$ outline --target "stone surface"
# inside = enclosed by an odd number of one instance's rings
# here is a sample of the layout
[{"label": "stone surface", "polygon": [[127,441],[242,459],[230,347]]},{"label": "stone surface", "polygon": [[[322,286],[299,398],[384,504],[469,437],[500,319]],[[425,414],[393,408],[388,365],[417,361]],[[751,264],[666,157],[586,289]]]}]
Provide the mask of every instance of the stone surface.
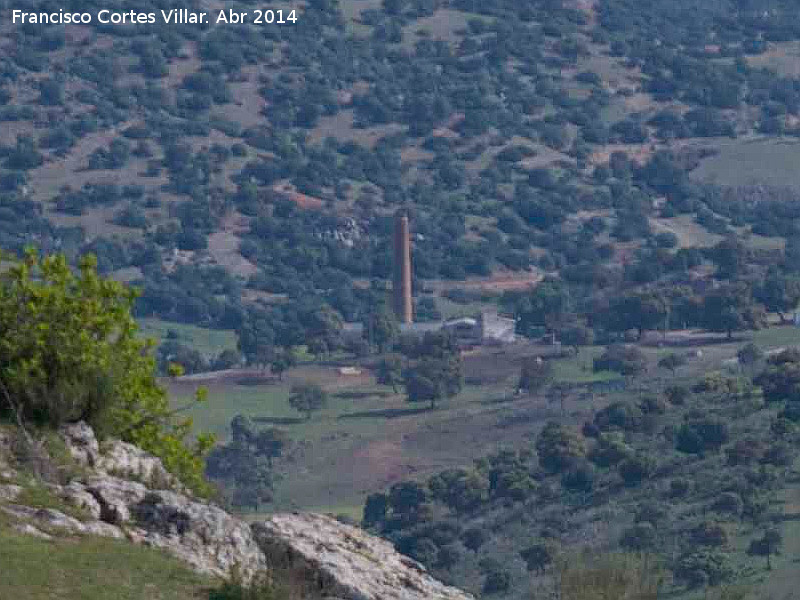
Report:
[{"label": "stone surface", "polygon": [[68,485],[60,489],[60,494],[62,498],[71,504],[86,511],[93,519],[97,520],[101,518],[102,511],[101,506],[97,499],[88,491],[84,485],[74,480]]},{"label": "stone surface", "polygon": [[130,507],[142,501],[147,494],[148,490],[143,484],[106,475],[99,475],[86,479],[82,484],[87,493],[93,496],[99,505],[101,520],[117,525],[126,523],[131,520]]},{"label": "stone surface", "polygon": [[398,553],[389,542],[372,536],[358,528],[343,524],[329,517],[315,514],[276,514],[269,519],[252,525],[256,540],[270,563],[285,566],[314,578],[324,596],[332,596],[347,600],[467,600],[473,598],[469,594],[443,584],[430,576],[421,564]]},{"label": "stone surface", "polygon": [[100,445],[90,425],[83,421],[61,426],[60,433],[73,457],[81,464],[93,469],[99,473],[106,473],[121,478],[136,480],[151,487],[162,489],[175,489],[179,491],[185,491],[174,476],[165,469],[160,459],[131,444],[118,440],[110,440]]},{"label": "stone surface", "polygon": [[137,505],[130,507],[132,515],[146,544],[159,547],[184,560],[201,572],[225,577],[230,575],[235,566],[244,580],[250,580],[257,573],[267,568],[267,561],[255,541],[249,525],[235,518],[216,506],[194,501],[182,495],[169,491],[155,491],[150,493]]},{"label": "stone surface", "polygon": [[117,440],[112,440],[101,445],[101,453],[95,467],[99,470],[121,478],[133,479],[155,489],[175,489],[183,491],[177,480],[164,467],[161,460],[131,444]]},{"label": "stone surface", "polygon": [[15,524],[13,527],[14,530],[20,533],[47,540],[53,540],[52,536],[49,535],[43,532],[29,524],[25,523],[20,524]]},{"label": "stone surface", "polygon": [[0,485],[0,501],[13,501],[21,494],[22,490],[20,486],[9,484],[5,485]]},{"label": "stone surface", "polygon": [[99,445],[94,432],[87,423],[82,421],[62,426],[59,431],[62,438],[65,442],[72,456],[81,464],[88,467],[95,467],[99,456]]},{"label": "stone surface", "polygon": [[68,531],[74,533],[94,535],[121,539],[125,537],[123,533],[118,527],[99,521],[83,522],[54,509],[36,508],[11,504],[13,505],[0,505],[0,510],[11,516],[24,521],[32,521],[41,526]]}]

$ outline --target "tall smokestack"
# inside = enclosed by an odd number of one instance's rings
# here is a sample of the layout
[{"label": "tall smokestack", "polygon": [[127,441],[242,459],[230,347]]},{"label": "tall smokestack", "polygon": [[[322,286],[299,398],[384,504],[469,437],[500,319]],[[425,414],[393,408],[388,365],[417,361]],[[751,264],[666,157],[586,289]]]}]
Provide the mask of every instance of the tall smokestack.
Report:
[{"label": "tall smokestack", "polygon": [[409,228],[409,219],[404,213],[398,212],[395,217],[394,238],[394,276],[393,287],[394,309],[397,319],[402,323],[408,324],[413,322],[411,255]]}]

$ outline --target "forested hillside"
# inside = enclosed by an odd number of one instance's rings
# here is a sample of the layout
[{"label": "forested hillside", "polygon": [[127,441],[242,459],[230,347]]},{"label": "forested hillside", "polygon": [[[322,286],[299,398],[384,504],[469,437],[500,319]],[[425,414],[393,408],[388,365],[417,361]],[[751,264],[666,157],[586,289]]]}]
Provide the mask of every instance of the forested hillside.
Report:
[{"label": "forested hillside", "polygon": [[[303,505],[360,512],[365,496],[364,522],[447,580],[478,593],[514,598],[545,594],[575,548],[644,553],[662,567],[675,594],[697,594],[707,586],[764,584],[767,561],[776,560],[774,595],[791,594],[791,556],[796,555],[798,359],[793,316],[800,298],[800,9],[792,0],[308,0],[295,2],[188,0],[190,11],[295,9],[297,22],[262,24],[39,25],[11,23],[10,10],[55,10],[44,0],[0,1],[0,249],[18,253],[31,244],[74,260],[94,252],[100,273],[140,288],[135,317],[162,342],[156,358],[176,400],[197,386],[176,375],[245,366],[250,370],[211,382],[211,409],[191,408],[199,424],[223,436],[208,465],[237,508]],[[446,338],[403,339],[385,304],[392,268],[392,219],[399,208],[411,216],[416,321],[435,321],[491,308],[514,317],[523,343],[509,350],[462,355]],[[129,10],[128,2],[66,0],[65,11]],[[348,324],[363,324],[364,338],[342,335]],[[143,0],[136,10],[158,12],[165,3]],[[542,362],[541,338],[556,348]]]},{"label": "forested hillside", "polygon": [[[520,2],[317,0],[297,6],[298,22],[281,25],[15,25],[3,20],[0,76],[2,247],[18,250],[28,242],[72,253],[97,252],[103,271],[143,286],[139,315],[226,329],[267,328],[278,346],[305,342],[309,316],[327,304],[346,320],[359,320],[379,296],[391,265],[388,215],[401,206],[413,212],[415,277],[430,282],[517,273],[521,279],[556,272],[587,301],[607,289],[682,280],[714,262],[724,278],[744,275],[734,267],[743,263],[780,264],[784,238],[794,234],[795,187],[790,175],[772,186],[769,165],[746,186],[736,179],[737,165],[717,164],[710,178],[694,180],[689,172],[708,156],[731,146],[782,155],[790,164],[800,107],[800,87],[790,67],[799,26],[790,2],[637,3],[609,0],[596,3]],[[436,288],[419,285],[418,312],[422,319],[440,315]],[[15,8],[34,11],[47,3],[25,2]],[[191,3],[191,9],[219,9],[217,4]],[[769,137],[784,135],[778,148]]]}]

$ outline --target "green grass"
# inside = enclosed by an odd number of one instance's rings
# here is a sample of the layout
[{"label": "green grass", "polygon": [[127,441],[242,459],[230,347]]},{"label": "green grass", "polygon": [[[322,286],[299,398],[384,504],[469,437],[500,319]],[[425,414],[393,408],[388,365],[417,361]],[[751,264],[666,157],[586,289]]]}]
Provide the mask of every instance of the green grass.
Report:
[{"label": "green grass", "polygon": [[[225,385],[213,385],[209,386],[209,399],[185,413],[193,418],[196,431],[213,432],[223,439],[227,438],[229,425],[232,418],[239,414],[254,417],[299,418],[299,414],[288,406],[289,385],[269,385],[247,386],[231,384]],[[184,406],[191,398],[195,385],[183,384],[174,384],[172,389],[173,406]]]},{"label": "green grass", "polygon": [[748,140],[726,141],[720,144],[719,154],[704,160],[692,174],[694,180],[732,186],[743,186],[757,184],[768,184],[774,186],[785,186],[800,188],[800,176],[796,167],[800,156],[800,142],[778,139],[768,140]]},{"label": "green grass", "polygon": [[51,541],[15,533],[9,527],[7,522],[0,521],[0,598],[24,600],[196,600],[207,598],[212,581],[195,573],[182,563],[159,550],[134,545],[128,542],[91,537],[57,538]]},{"label": "green grass", "polygon": [[760,347],[767,349],[788,346],[800,346],[800,328],[790,325],[787,326],[771,327],[753,333],[753,342]]},{"label": "green grass", "polygon": [[209,358],[217,355],[225,349],[236,349],[237,341],[235,332],[231,330],[222,330],[210,329],[179,323],[169,322],[151,318],[139,319],[140,332],[143,337],[153,338],[160,342],[166,339],[169,331],[173,329],[178,335],[178,342],[194,349]]},{"label": "green grass", "polygon": [[579,384],[584,383],[602,382],[616,379],[620,379],[620,375],[614,372],[606,371],[595,372],[592,370],[593,360],[604,352],[604,348],[599,346],[582,348],[577,356],[553,361],[552,360],[554,380],[558,382]]}]

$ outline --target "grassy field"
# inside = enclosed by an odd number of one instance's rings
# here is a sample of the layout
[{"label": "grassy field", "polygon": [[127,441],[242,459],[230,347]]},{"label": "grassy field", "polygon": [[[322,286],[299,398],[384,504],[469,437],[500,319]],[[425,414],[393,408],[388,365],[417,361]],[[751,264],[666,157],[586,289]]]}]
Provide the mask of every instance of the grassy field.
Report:
[{"label": "grassy field", "polygon": [[134,545],[128,542],[91,537],[67,537],[44,540],[14,532],[0,516],[0,598],[20,600],[196,600],[208,598],[212,582],[191,571],[183,563],[159,550]]},{"label": "grassy field", "polygon": [[[412,404],[388,387],[377,385],[369,371],[352,377],[340,374],[337,366],[307,363],[289,371],[280,382],[266,372],[254,371],[203,380],[188,378],[168,383],[175,405],[185,404],[199,384],[208,387],[210,400],[189,410],[198,430],[215,432],[223,441],[229,436],[229,423],[238,413],[250,417],[258,426],[278,426],[288,431],[294,445],[280,463],[280,477],[272,510],[312,510],[358,517],[367,494],[387,487],[398,480],[426,476],[446,468],[469,466],[475,458],[506,448],[525,446],[547,420],[567,418],[577,423],[624,392],[573,393],[563,407],[545,392],[529,396],[514,394],[521,362],[527,352],[542,350],[530,345],[527,350],[486,348],[465,355],[466,386],[457,397],[430,410],[427,404]],[[800,329],[793,327],[774,327],[733,340],[701,347],[703,356],[694,357],[675,374],[680,380],[698,377],[734,359],[739,348],[751,339],[765,350],[800,343]],[[621,379],[616,373],[592,372],[592,360],[603,351],[603,347],[582,348],[578,356],[552,361],[555,381],[583,385]],[[303,381],[316,381],[329,392],[329,405],[307,420],[288,405],[291,385]],[[650,366],[647,377],[635,384],[641,393],[659,391],[674,378],[669,372],[656,366],[659,359],[670,352],[689,352],[689,349],[644,347]]]},{"label": "grassy field", "polygon": [[800,346],[800,328],[792,326],[781,326],[779,327],[772,327],[758,331],[753,333],[753,342],[760,346],[767,349],[787,346]]},{"label": "grassy field", "polygon": [[191,325],[163,321],[158,319],[146,318],[138,320],[141,336],[152,338],[159,342],[166,339],[169,331],[171,330],[177,333],[179,342],[196,350],[208,358],[216,356],[225,349],[236,349],[237,339],[234,331],[209,329]]},{"label": "grassy field", "polygon": [[[190,410],[197,430],[214,432],[224,441],[229,435],[229,422],[238,414],[246,415],[260,426],[279,426],[287,431],[295,444],[282,461],[273,510],[306,509],[358,516],[366,495],[402,479],[424,477],[443,469],[470,465],[474,459],[499,450],[524,445],[543,423],[560,415],[560,406],[544,394],[514,396],[521,360],[536,348],[532,346],[521,349],[485,349],[466,355],[464,372],[467,384],[458,396],[431,409],[428,404],[410,404],[403,394],[376,384],[370,373],[354,376],[341,375],[335,365],[305,364],[286,373],[283,381],[257,371],[207,380],[186,378],[168,383],[175,406],[186,404],[199,384],[209,389],[209,401]],[[619,379],[616,374],[591,372],[591,359],[603,350],[599,347],[582,349],[578,357],[554,361],[555,380],[580,384]],[[317,381],[330,393],[329,405],[307,420],[288,405],[291,384],[302,381]],[[576,398],[568,400],[564,408],[577,418],[595,408]],[[597,406],[608,400],[601,395],[597,395]],[[656,351],[649,351],[655,361]]]},{"label": "grassy field", "polygon": [[753,139],[749,140],[724,141],[719,144],[719,154],[703,160],[699,167],[692,172],[692,178],[698,181],[734,186],[741,186],[766,183],[775,186],[787,186],[800,189],[800,178],[796,166],[800,157],[800,141],[784,139],[772,139],[766,140]]}]

